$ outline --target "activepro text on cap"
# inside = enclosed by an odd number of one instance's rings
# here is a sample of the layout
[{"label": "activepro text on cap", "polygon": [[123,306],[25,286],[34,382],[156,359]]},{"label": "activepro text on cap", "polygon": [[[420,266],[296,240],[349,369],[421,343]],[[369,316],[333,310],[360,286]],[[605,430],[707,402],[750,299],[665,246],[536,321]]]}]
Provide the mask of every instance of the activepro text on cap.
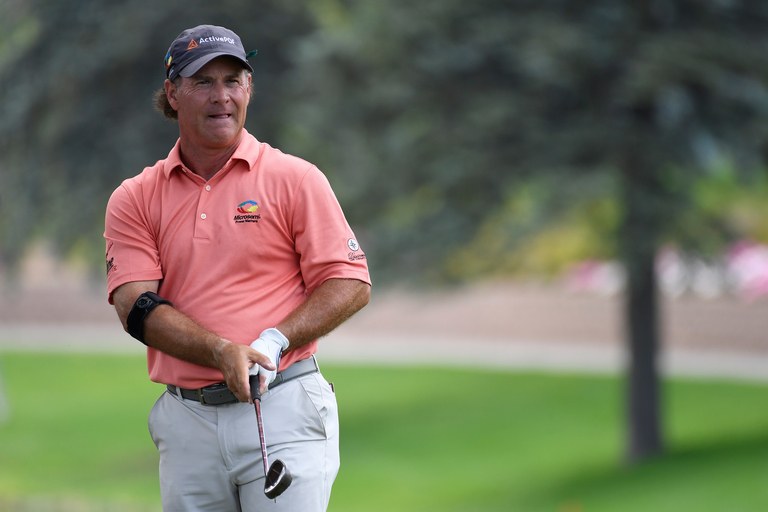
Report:
[{"label": "activepro text on cap", "polygon": [[206,64],[215,58],[221,56],[231,56],[239,60],[249,71],[254,72],[248,61],[245,50],[238,35],[226,28],[212,25],[200,25],[181,32],[171,44],[165,58],[166,75],[168,79],[172,80],[179,76],[188,77],[193,75]]}]

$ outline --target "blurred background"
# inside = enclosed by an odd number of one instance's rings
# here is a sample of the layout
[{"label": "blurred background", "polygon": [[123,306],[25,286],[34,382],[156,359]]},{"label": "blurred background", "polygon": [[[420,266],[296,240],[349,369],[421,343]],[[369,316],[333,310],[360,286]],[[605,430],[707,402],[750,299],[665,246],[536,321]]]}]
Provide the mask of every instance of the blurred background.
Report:
[{"label": "blurred background", "polygon": [[[259,139],[315,163],[328,177],[366,254],[376,289],[371,305],[325,340],[321,352],[332,364],[402,363],[522,371],[607,373],[618,376],[620,429],[627,432],[614,457],[631,466],[667,454],[663,378],[721,379],[763,386],[768,377],[768,171],[768,4],[744,0],[649,0],[645,1],[399,0],[224,0],[217,2],[110,0],[0,0],[0,354],[31,351],[100,352],[140,355],[140,348],[123,334],[105,297],[103,223],[106,200],[120,183],[166,155],[177,138],[177,127],[152,109],[152,95],[164,82],[163,58],[171,40],[184,29],[202,23],[225,25],[239,34],[252,57],[254,92],[246,128]],[[0,421],[14,417],[2,383],[9,368],[0,366]],[[738,427],[759,431],[768,425],[764,415]],[[581,505],[566,502],[557,510],[581,510]],[[767,438],[758,436],[758,445],[764,454]]]}]

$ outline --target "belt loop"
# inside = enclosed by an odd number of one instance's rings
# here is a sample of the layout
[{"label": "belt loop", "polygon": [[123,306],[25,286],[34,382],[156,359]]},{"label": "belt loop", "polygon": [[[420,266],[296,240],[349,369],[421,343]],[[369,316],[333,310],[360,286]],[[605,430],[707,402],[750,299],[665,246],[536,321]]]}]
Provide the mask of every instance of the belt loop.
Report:
[{"label": "belt loop", "polygon": [[203,388],[197,388],[196,391],[198,396],[198,400],[202,405],[206,405],[206,403],[203,392]]}]

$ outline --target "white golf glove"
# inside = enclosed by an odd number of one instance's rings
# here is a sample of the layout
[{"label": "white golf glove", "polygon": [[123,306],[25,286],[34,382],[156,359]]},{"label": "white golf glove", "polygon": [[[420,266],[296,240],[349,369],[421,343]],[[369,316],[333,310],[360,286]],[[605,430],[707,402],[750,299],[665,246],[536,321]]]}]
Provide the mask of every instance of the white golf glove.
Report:
[{"label": "white golf glove", "polygon": [[[281,352],[289,347],[289,341],[277,328],[270,328],[263,331],[258,338],[250,344],[251,348],[260,352],[268,357],[277,368],[279,367]],[[249,373],[252,375],[261,374],[265,376],[267,385],[275,379],[277,370],[269,371],[257,364],[254,364]]]}]

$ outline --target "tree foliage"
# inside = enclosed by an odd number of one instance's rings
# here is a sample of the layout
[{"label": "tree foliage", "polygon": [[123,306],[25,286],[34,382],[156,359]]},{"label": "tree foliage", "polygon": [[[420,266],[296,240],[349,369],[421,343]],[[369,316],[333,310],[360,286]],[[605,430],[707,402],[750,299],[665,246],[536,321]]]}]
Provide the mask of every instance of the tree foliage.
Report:
[{"label": "tree foliage", "polygon": [[164,77],[163,58],[171,40],[185,28],[201,23],[223,24],[234,28],[247,43],[258,44],[262,55],[254,81],[257,92],[252,108],[261,116],[256,134],[266,139],[277,131],[280,82],[272,79],[289,66],[283,42],[299,36],[311,26],[306,16],[292,7],[290,2],[234,2],[202,3],[193,7],[186,1],[156,2],[149,10],[145,1],[31,1],[3,0],[0,26],[7,35],[0,44],[0,83],[4,100],[0,106],[0,161],[1,175],[0,212],[4,218],[14,220],[0,224],[0,263],[13,266],[29,242],[42,237],[52,241],[62,254],[78,251],[96,266],[103,258],[103,212],[110,193],[121,181],[166,155],[178,135],[174,124],[163,120],[151,107],[152,92],[161,87]]},{"label": "tree foliage", "polygon": [[[456,274],[455,251],[474,245],[473,259],[488,269],[527,238],[521,234],[539,231],[553,218],[567,215],[574,202],[599,203],[621,191],[637,193],[643,227],[659,232],[641,238],[654,243],[684,235],[674,221],[691,203],[690,186],[714,166],[733,160],[740,170],[754,170],[762,163],[766,138],[765,39],[757,21],[766,17],[765,7],[750,2],[575,2],[560,1],[534,2],[483,0],[469,4],[449,1],[401,2],[350,2],[344,10],[334,1],[324,2],[317,10],[336,14],[321,18],[320,28],[301,41],[292,83],[295,96],[288,139],[318,156],[329,169],[338,170],[356,218],[364,219],[381,266],[410,274],[429,268]],[[487,252],[480,238],[512,202],[521,200],[533,179],[547,189],[536,197],[539,213],[499,235],[498,252]]]}]

